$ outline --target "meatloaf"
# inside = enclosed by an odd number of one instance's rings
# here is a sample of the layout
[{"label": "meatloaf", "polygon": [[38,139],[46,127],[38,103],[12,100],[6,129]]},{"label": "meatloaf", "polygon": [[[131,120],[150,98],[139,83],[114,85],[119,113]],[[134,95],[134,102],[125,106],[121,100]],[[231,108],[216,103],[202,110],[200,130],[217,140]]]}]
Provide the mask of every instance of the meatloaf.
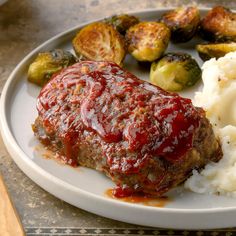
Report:
[{"label": "meatloaf", "polygon": [[103,172],[115,182],[117,186],[114,190],[115,197],[122,197],[137,193],[143,193],[147,195],[160,196],[183,181],[191,174],[192,170],[201,168],[210,162],[217,162],[222,156],[221,147],[203,110],[193,106],[190,99],[183,98],[174,93],[169,93],[156,86],[141,80],[129,72],[110,62],[100,62],[84,61],[75,64],[55,75],[42,89],[37,100],[38,117],[32,127],[37,138],[60,159],[65,163],[74,166],[78,165],[96,169]]}]

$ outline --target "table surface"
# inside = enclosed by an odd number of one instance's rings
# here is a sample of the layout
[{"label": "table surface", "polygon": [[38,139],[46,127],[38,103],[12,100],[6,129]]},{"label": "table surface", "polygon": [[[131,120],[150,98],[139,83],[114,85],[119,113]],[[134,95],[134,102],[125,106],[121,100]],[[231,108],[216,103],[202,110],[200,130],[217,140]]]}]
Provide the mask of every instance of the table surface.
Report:
[{"label": "table surface", "polygon": [[[49,0],[8,0],[4,5],[0,6],[0,92],[9,75],[14,68],[21,60],[26,55],[33,49],[49,38],[65,30],[84,22],[98,18],[102,18],[116,13],[162,7],[178,6],[190,3],[192,1],[180,0],[171,1],[165,0],[160,1],[154,0]],[[72,235],[97,235],[101,234],[112,235],[128,235],[126,234],[155,235],[176,234],[185,235],[191,233],[191,235],[209,235],[214,232],[204,231],[197,231],[193,232],[168,230],[148,228],[128,224],[101,217],[87,212],[72,206],[56,198],[45,191],[29,179],[16,165],[8,154],[0,136],[0,171],[4,178],[13,201],[18,211],[27,235]],[[236,1],[224,0],[215,0],[209,1],[199,0],[194,2],[200,7],[209,7],[220,4],[232,9],[236,9]],[[232,228],[221,231],[217,231],[218,235],[232,232]]]}]

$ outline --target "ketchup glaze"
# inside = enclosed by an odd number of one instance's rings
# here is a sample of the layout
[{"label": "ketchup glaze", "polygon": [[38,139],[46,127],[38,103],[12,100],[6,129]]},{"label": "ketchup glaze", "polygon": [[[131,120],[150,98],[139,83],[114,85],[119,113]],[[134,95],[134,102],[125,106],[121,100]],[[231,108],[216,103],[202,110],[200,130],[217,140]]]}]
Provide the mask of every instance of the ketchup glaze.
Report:
[{"label": "ketchup glaze", "polygon": [[85,61],[77,63],[55,75],[43,88],[38,96],[37,105],[38,112],[43,121],[44,128],[48,136],[54,137],[56,133],[63,150],[60,154],[61,158],[67,163],[71,165],[76,166],[81,135],[86,136],[86,134],[91,132],[99,137],[102,148],[103,155],[109,168],[111,173],[116,173],[127,174],[138,173],[142,167],[148,163],[151,158],[163,158],[171,162],[176,162],[193,146],[193,134],[198,127],[203,110],[193,106],[190,99],[183,98],[176,94],[167,92],[158,87],[139,79],[129,72],[122,69],[116,64],[108,62],[99,62]]}]

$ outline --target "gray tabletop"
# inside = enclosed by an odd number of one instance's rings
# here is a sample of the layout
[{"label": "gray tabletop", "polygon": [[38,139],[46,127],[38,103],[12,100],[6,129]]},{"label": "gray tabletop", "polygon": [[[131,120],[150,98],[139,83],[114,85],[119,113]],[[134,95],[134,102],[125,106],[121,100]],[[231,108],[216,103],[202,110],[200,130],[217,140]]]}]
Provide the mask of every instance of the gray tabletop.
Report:
[{"label": "gray tabletop", "polygon": [[[20,60],[33,49],[49,38],[80,23],[122,12],[162,7],[178,6],[184,4],[188,4],[192,1],[170,0],[164,0],[160,1],[154,0],[8,0],[4,5],[0,6],[0,92],[10,73]],[[191,233],[186,231],[176,231],[147,228],[132,225],[104,218],[87,212],[72,206],[58,199],[46,192],[25,176],[12,160],[5,148],[0,137],[0,171],[4,178],[13,201],[18,211],[28,236],[29,235],[98,235],[117,235],[121,234],[126,235],[130,234],[151,235],[177,234],[184,235]],[[199,0],[194,2],[199,6],[204,7],[219,4],[236,9],[236,2],[231,0],[215,0],[209,1]],[[193,232],[197,235],[210,235],[209,231],[202,232]],[[224,230],[224,234],[230,233],[230,230]],[[214,233],[222,234],[223,231]]]}]

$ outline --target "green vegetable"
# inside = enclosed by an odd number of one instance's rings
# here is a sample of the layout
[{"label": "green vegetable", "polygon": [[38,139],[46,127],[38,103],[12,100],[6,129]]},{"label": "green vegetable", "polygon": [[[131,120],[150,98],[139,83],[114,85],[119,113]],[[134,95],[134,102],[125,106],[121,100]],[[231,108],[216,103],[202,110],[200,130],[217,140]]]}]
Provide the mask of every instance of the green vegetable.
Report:
[{"label": "green vegetable", "polygon": [[136,17],[131,15],[123,14],[121,15],[116,15],[111,17],[104,20],[104,22],[113,26],[120,34],[125,35],[126,31],[132,26],[138,23],[139,23],[139,19]]},{"label": "green vegetable", "polygon": [[200,15],[199,11],[197,7],[181,7],[174,10],[170,11],[166,13],[162,16],[161,21],[167,25],[171,30],[171,38],[173,42],[177,43],[186,42],[193,38],[193,37],[197,31],[200,21]]},{"label": "green vegetable", "polygon": [[236,13],[232,12],[228,9],[224,7],[220,6],[216,6],[208,12],[206,16],[201,20],[200,35],[201,35],[203,39],[213,42],[223,42],[232,41],[236,42]]},{"label": "green vegetable", "polygon": [[126,34],[126,39],[128,46],[128,50],[131,55],[137,60],[140,61],[144,61],[151,62],[161,57],[168,45],[170,36],[170,30],[165,24],[156,22],[141,22],[129,28],[129,29]]},{"label": "green vegetable", "polygon": [[43,86],[51,78],[53,74],[75,63],[76,61],[75,57],[69,52],[61,49],[56,49],[51,51],[39,53],[35,60],[30,64],[28,71],[28,79],[29,81],[38,85]]},{"label": "green vegetable", "polygon": [[88,25],[81,29],[77,34],[73,40],[72,44],[76,54],[78,56],[81,58],[94,61],[109,61],[114,62],[121,66],[126,54],[124,38],[110,25],[103,22],[96,22]]},{"label": "green vegetable", "polygon": [[209,60],[211,58],[217,58],[222,57],[226,54],[230,52],[236,51],[236,43],[234,42],[230,42],[232,43],[220,43],[204,44],[200,44],[196,46],[196,50],[197,50],[200,57],[203,61]]},{"label": "green vegetable", "polygon": [[160,87],[165,90],[170,91],[180,91],[195,84],[201,77],[201,70],[196,61],[189,55],[185,53],[168,53],[158,61],[153,62],[151,66],[150,77],[150,81],[154,84]]}]

